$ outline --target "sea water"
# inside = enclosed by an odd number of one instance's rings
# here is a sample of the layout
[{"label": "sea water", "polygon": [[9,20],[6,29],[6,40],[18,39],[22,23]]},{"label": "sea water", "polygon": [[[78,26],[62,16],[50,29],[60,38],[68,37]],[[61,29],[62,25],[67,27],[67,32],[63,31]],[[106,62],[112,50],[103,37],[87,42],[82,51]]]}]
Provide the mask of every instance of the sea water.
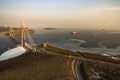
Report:
[{"label": "sea water", "polygon": [[[119,54],[120,52],[120,32],[118,31],[109,31],[105,30],[107,31],[97,30],[88,30],[72,29],[63,29],[49,30],[41,29],[37,29],[35,33],[31,35],[36,44],[45,43],[47,43],[54,46],[66,49],[78,51],[85,52],[89,52],[98,53],[103,54],[101,53]],[[0,37],[0,53],[6,52],[5,51],[15,47],[19,44],[17,44],[12,40],[8,37]],[[71,34],[71,32],[76,32],[79,34]]]}]

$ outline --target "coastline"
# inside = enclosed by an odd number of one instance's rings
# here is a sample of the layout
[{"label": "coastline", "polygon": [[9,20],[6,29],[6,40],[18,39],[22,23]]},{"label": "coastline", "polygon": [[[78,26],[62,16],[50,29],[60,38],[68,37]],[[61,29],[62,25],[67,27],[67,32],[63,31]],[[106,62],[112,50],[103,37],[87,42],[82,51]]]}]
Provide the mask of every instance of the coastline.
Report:
[{"label": "coastline", "polygon": [[[22,80],[20,79],[24,80],[28,79],[37,80],[41,79],[42,80],[47,80],[49,79],[54,80],[52,79],[59,80],[65,80],[67,79],[72,80],[76,80],[75,68],[76,62],[76,58],[84,58],[83,64],[83,68],[86,74],[86,76],[89,80],[93,80],[96,79],[95,73],[98,73],[101,79],[106,80],[110,80],[108,79],[114,80],[115,77],[115,80],[119,80],[119,76],[120,68],[119,70],[120,65],[118,59],[117,61],[112,59],[108,57],[107,59],[107,56],[105,61],[103,58],[104,56],[96,54],[86,53],[74,52],[70,50],[67,50],[63,49],[53,46],[52,46],[48,44],[45,46],[44,47],[42,43],[41,45],[37,46],[44,49],[48,52],[44,54],[38,53],[27,52],[27,53],[15,58],[8,60],[0,62],[0,74],[3,76],[0,76],[0,79],[4,79],[6,80],[9,78],[11,78],[11,80],[15,79]],[[108,75],[110,75],[114,76],[114,78],[110,78],[112,77]],[[101,71],[105,73],[103,73],[99,72]],[[114,72],[114,74],[112,73],[110,72]],[[16,75],[16,77],[13,76]],[[51,54],[52,53],[54,54]],[[79,66],[78,67],[79,69]],[[25,75],[27,76],[24,76]],[[98,76],[97,77],[98,79]]]}]

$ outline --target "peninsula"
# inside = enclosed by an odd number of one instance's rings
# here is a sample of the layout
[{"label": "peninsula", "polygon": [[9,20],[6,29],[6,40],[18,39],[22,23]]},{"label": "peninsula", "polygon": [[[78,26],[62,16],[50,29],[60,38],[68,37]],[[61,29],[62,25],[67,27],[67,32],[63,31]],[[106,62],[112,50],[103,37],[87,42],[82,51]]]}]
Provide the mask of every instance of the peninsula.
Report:
[{"label": "peninsula", "polygon": [[[63,49],[46,44],[46,46],[45,46],[42,44],[37,47],[44,49],[45,51],[41,53],[28,52],[18,57],[4,61],[0,62],[0,79],[3,80],[42,80],[78,80],[79,76],[78,78],[77,75],[82,77],[83,80],[119,80],[120,70],[120,56],[114,55],[111,56],[116,58],[117,59],[112,59],[112,58],[108,56],[104,56],[99,54],[90,53],[82,52],[75,52],[68,50]],[[77,61],[81,61],[83,63],[78,63],[76,64]],[[78,71],[75,70],[77,69]]]}]

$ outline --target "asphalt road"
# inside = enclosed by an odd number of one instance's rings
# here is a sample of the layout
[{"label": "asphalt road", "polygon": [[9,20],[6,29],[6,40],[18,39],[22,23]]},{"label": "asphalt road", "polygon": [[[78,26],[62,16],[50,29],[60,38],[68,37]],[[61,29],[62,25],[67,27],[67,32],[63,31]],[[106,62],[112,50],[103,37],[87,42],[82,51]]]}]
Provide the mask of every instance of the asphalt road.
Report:
[{"label": "asphalt road", "polygon": [[83,61],[84,61],[82,57],[81,59],[77,59],[75,66],[75,71],[77,80],[88,80],[88,79],[84,70]]},{"label": "asphalt road", "polygon": [[80,70],[81,72],[80,67],[81,63],[82,65],[82,61],[78,60],[76,62],[75,69],[77,80],[84,80],[82,76]]},{"label": "asphalt road", "polygon": [[75,69],[75,73],[77,80],[87,80],[85,74],[84,75],[83,64],[83,58],[78,57],[74,56],[70,55],[72,56],[60,54],[49,51],[47,51],[43,49],[43,53],[47,53],[51,55],[59,55],[67,57],[73,57],[77,59],[75,64],[74,71]]}]

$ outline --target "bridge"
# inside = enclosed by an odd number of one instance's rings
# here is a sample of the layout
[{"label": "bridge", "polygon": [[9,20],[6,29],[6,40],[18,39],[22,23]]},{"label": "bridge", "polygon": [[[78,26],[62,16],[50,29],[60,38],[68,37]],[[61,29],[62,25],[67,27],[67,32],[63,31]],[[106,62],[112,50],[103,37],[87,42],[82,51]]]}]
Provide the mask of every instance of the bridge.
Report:
[{"label": "bridge", "polygon": [[[27,52],[28,51],[39,53],[45,53],[45,50],[41,48],[38,47],[35,43],[31,36],[27,31],[23,23],[21,23],[20,34],[20,46],[23,46],[26,50],[27,48]],[[15,32],[10,25],[9,28],[8,34],[11,39],[17,42],[17,41],[14,36]]]}]

